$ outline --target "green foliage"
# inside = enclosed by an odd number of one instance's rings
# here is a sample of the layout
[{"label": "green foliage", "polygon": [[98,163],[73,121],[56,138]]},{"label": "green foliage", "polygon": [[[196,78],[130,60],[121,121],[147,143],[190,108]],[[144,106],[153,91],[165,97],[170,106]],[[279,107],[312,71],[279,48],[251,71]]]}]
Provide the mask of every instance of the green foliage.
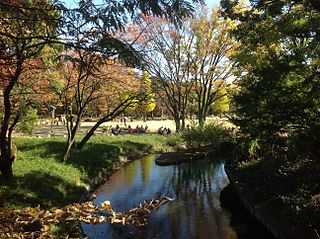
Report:
[{"label": "green foliage", "polygon": [[222,125],[212,123],[203,126],[199,126],[194,128],[192,128],[183,132],[182,135],[183,140],[185,141],[188,147],[196,147],[203,146],[207,145],[220,146],[221,143],[228,140],[229,138],[228,134],[226,130]]},{"label": "green foliage", "polygon": [[167,137],[167,145],[173,148],[177,149],[183,145],[184,143],[184,141],[180,134],[172,134],[164,137]]},{"label": "green foliage", "polygon": [[298,227],[318,228],[320,220],[320,201],[319,188],[320,166],[317,160],[302,159],[290,160],[282,156],[275,159],[264,159],[257,161],[250,161],[242,163],[236,170],[232,172],[232,179],[241,183],[241,187],[244,193],[254,194],[261,199],[260,204],[267,211],[275,211],[279,214],[277,218],[281,219],[280,223],[287,225],[294,225]]},{"label": "green foliage", "polygon": [[[251,4],[239,12],[238,0],[221,0],[223,16],[239,21],[233,32],[240,44],[238,53],[234,56],[239,72],[239,92],[234,98],[236,109],[236,115],[233,121],[239,127],[244,139],[240,144],[242,152],[247,153],[248,157],[261,159],[243,162],[236,171],[236,176],[232,179],[241,181],[241,187],[244,191],[255,195],[261,199],[262,210],[273,210],[279,214],[276,218],[284,218],[278,223],[286,225],[293,225],[298,229],[301,225],[305,230],[319,228],[319,162],[320,134],[319,112],[320,108],[319,95],[320,90],[319,63],[319,32],[315,32],[320,26],[320,9],[317,1],[292,1],[288,0],[278,1],[250,0]],[[273,149],[277,149],[277,153],[273,154]]]},{"label": "green foliage", "polygon": [[235,141],[237,141],[237,145],[239,148],[239,154],[244,156],[245,157],[240,159],[243,161],[245,161],[251,159],[257,159],[259,156],[259,152],[258,152],[261,147],[261,146],[259,143],[259,139],[254,139],[240,138]]},{"label": "green foliage", "polygon": [[225,113],[229,111],[229,104],[230,106],[229,100],[226,89],[221,89],[217,94],[214,101],[211,105],[211,110],[212,108],[213,113],[218,114],[220,114]]},{"label": "green foliage", "polygon": [[35,127],[38,122],[39,116],[38,118],[37,111],[38,110],[29,107],[27,108],[22,110],[22,111],[20,114],[20,122],[18,125],[18,130],[22,132],[30,135],[32,134]]},{"label": "green foliage", "polygon": [[241,12],[237,6],[238,1],[223,0],[223,12],[226,16],[239,21],[237,26],[233,33],[240,43],[238,53],[234,57],[238,65],[240,78],[239,85],[239,94],[234,97],[237,115],[233,122],[240,127],[241,132],[248,138],[253,141],[259,137],[259,145],[270,144],[278,144],[283,135],[304,135],[308,132],[315,132],[313,141],[320,146],[319,136],[319,116],[320,104],[318,95],[320,91],[319,70],[319,37],[313,37],[315,28],[320,27],[320,12],[315,10],[313,6],[297,1],[274,1],[270,3],[263,1],[252,1],[253,4]]},{"label": "green foliage", "polygon": [[155,109],[156,105],[155,99],[155,95],[152,91],[152,82],[150,78],[150,75],[145,71],[144,70],[142,77],[142,81],[144,84],[145,91],[146,95],[145,99],[144,99],[141,101],[139,103],[136,110],[139,112],[144,113],[152,112]]}]

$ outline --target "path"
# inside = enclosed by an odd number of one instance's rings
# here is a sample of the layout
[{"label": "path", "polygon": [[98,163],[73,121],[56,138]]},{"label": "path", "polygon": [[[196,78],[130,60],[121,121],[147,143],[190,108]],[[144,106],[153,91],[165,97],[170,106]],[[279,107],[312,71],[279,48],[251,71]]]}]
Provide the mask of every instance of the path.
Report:
[{"label": "path", "polygon": [[[43,124],[36,126],[33,135],[39,137],[62,136],[66,136],[67,132],[66,126],[60,125],[52,125],[48,124],[46,125]],[[137,126],[141,126],[141,124],[144,128],[147,124],[149,132],[156,132],[161,126],[169,128],[174,132],[175,130],[175,125],[173,120],[150,120],[145,122],[143,121],[135,121],[127,123],[127,127],[129,124],[133,130]],[[127,128],[123,123],[115,121],[104,123],[96,130],[95,135],[104,135],[103,126],[110,126],[114,127],[118,125],[122,128]],[[81,122],[81,126],[78,131],[78,134],[85,134],[96,122]],[[216,117],[210,117],[207,121],[221,121],[221,119]],[[25,134],[15,132],[14,135],[18,136],[22,136]],[[187,124],[194,125],[189,121],[187,121]]]}]

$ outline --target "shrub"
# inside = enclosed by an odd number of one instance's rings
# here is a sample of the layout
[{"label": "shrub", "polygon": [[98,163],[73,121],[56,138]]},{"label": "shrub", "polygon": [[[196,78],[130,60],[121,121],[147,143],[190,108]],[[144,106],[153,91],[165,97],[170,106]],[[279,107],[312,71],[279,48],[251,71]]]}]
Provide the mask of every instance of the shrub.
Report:
[{"label": "shrub", "polygon": [[186,143],[188,147],[198,147],[207,145],[220,146],[221,143],[229,140],[229,136],[226,130],[223,126],[219,124],[212,123],[204,126],[199,126],[195,128],[192,128],[188,130],[183,132],[182,137]]},{"label": "shrub", "polygon": [[180,134],[173,134],[169,136],[168,135],[166,142],[167,145],[174,148],[178,148],[182,146],[183,144],[183,139]]},{"label": "shrub", "polygon": [[36,125],[38,121],[38,119],[37,110],[31,108],[27,108],[21,112],[21,120],[18,126],[18,130],[21,132],[31,135],[33,132],[34,128]]}]

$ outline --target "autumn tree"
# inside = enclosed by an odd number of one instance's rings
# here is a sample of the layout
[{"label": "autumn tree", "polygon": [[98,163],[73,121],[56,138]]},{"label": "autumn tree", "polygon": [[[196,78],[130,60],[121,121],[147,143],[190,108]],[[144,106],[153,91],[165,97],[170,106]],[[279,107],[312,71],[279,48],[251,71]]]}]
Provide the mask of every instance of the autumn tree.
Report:
[{"label": "autumn tree", "polygon": [[63,55],[58,66],[60,70],[59,71],[61,77],[60,84],[53,84],[53,88],[59,97],[64,109],[66,117],[67,135],[67,143],[64,156],[64,160],[67,160],[70,151],[75,142],[75,137],[77,133],[86,108],[89,103],[95,99],[95,94],[99,89],[101,83],[98,77],[95,76],[98,74],[98,67],[102,60],[100,56],[94,53],[78,49],[73,50],[75,51],[70,51]]},{"label": "autumn tree", "polygon": [[215,98],[211,106],[211,110],[212,110],[214,114],[218,114],[220,115],[229,111],[230,106],[230,102],[228,97],[228,93],[226,89],[224,88],[222,88],[217,94],[216,92]]},{"label": "autumn tree", "polygon": [[131,68],[117,62],[114,62],[109,64],[105,64],[101,66],[99,77],[103,82],[102,86],[99,93],[99,98],[105,101],[105,109],[99,117],[97,121],[88,132],[81,141],[78,145],[77,149],[81,149],[91,137],[99,126],[104,123],[110,121],[116,117],[122,114],[129,108],[135,108],[142,102],[148,101],[149,96],[148,91],[148,86],[145,82],[141,81],[135,72]]},{"label": "autumn tree", "polygon": [[[98,117],[98,121],[87,133],[78,146],[78,148],[82,148],[92,135],[97,128],[103,123],[111,120],[125,111],[127,107],[137,104],[139,101],[139,94],[137,89],[142,89],[133,71],[112,59],[106,59],[96,52],[75,49],[64,54],[61,58],[58,66],[60,79],[52,78],[52,90],[59,96],[60,102],[63,106],[66,119],[67,133],[68,131],[66,150],[64,156],[64,162],[68,159],[71,148],[76,144],[75,139],[83,117],[87,112],[90,104],[102,103],[101,113]],[[120,98],[126,92],[127,98]]]},{"label": "autumn tree", "polygon": [[146,51],[145,58],[146,69],[153,77],[155,89],[158,94],[166,105],[175,121],[177,131],[185,127],[185,121],[187,114],[187,107],[191,99],[197,103],[197,115],[200,124],[203,124],[210,109],[210,106],[217,97],[214,96],[223,88],[227,86],[227,80],[232,74],[232,64],[228,57],[233,53],[235,42],[229,34],[229,29],[233,27],[232,21],[221,18],[218,9],[213,9],[209,15],[203,6],[201,14],[197,14],[192,18],[184,19],[183,24],[177,26],[165,20],[166,19],[145,17],[144,24],[140,25],[140,29],[144,29],[144,33],[142,34],[137,42],[140,48]]},{"label": "autumn tree", "polygon": [[145,52],[144,56],[145,68],[152,77],[154,90],[158,95],[169,111],[175,122],[177,132],[184,128],[185,128],[186,110],[188,100],[188,96],[193,86],[194,79],[192,78],[191,71],[191,62],[187,60],[192,51],[194,35],[192,33],[188,23],[191,19],[185,19],[183,24],[179,26],[173,24],[167,20],[162,18],[144,17],[144,22],[138,26],[140,30],[145,29],[143,34],[142,34],[137,42],[138,47]]},{"label": "autumn tree", "polygon": [[[75,12],[66,13],[67,18],[66,27],[68,34],[72,36],[68,44],[77,49],[85,49],[89,51],[99,52],[100,56],[106,59],[111,57],[115,57],[120,61],[124,62],[132,66],[136,66],[140,64],[141,55],[132,47],[131,43],[120,37],[125,25],[128,19],[126,13],[130,14],[135,21],[140,14],[153,14],[164,17],[173,21],[177,21],[181,17],[190,15],[193,8],[186,0],[172,5],[161,1],[150,1],[140,2],[124,1],[120,3],[112,1],[106,1],[106,4],[96,5],[90,1],[79,1],[79,10]],[[139,96],[135,93],[129,92],[123,92],[128,95],[116,107],[112,109],[110,114],[102,116],[94,126],[89,131],[80,143],[78,148],[82,148],[87,141],[93,134],[96,129],[103,123],[110,120],[136,101],[132,99]],[[64,159],[66,159],[73,143],[72,140],[68,145]],[[84,72],[80,69],[79,73],[80,75]],[[74,136],[76,133],[76,128],[74,128]],[[198,0],[193,1],[198,3]]]},{"label": "autumn tree", "polygon": [[197,113],[199,124],[202,125],[205,121],[211,106],[217,100],[221,99],[225,96],[220,94],[226,91],[225,88],[232,82],[231,77],[234,79],[232,72],[233,68],[233,63],[229,57],[234,53],[235,47],[235,41],[228,31],[233,28],[234,23],[230,20],[225,20],[220,17],[219,9],[212,9],[211,13],[208,13],[206,9],[203,9],[202,13],[193,19],[190,26],[194,35],[193,49],[188,59],[191,63],[191,74],[194,79],[194,87],[196,94]]},{"label": "autumn tree", "polygon": [[1,153],[0,164],[0,170],[3,176],[12,176],[12,163],[15,158],[11,156],[12,132],[19,119],[13,113],[14,106],[13,97],[16,86],[23,72],[27,71],[29,63],[40,55],[43,48],[48,42],[56,39],[56,30],[59,20],[59,8],[48,0],[26,1],[22,1],[18,0],[10,1],[5,0],[0,2],[0,63],[1,85],[3,104],[3,115],[1,123],[0,139],[0,149]]},{"label": "autumn tree", "polygon": [[149,74],[145,71],[143,71],[141,78],[141,80],[143,83],[146,95],[146,97],[143,101],[139,101],[135,110],[138,113],[142,114],[144,118],[145,122],[146,120],[146,114],[152,112],[155,108],[156,107],[155,94],[152,89],[152,81]]},{"label": "autumn tree", "polygon": [[[132,1],[128,0],[120,2],[110,0],[106,0],[103,5],[95,5],[92,1],[80,0],[79,5],[76,9],[67,9],[61,4],[48,0],[34,0],[30,1],[14,0],[3,0],[0,4],[0,37],[0,57],[3,97],[3,119],[1,125],[1,134],[0,149],[1,153],[0,168],[2,174],[8,176],[12,176],[12,163],[13,159],[11,156],[11,134],[12,130],[16,124],[12,114],[12,102],[11,98],[12,92],[16,84],[25,68],[26,60],[38,58],[44,47],[50,43],[63,44],[74,49],[80,49],[98,52],[107,56],[116,56],[121,59],[125,58],[133,62],[137,63],[137,54],[132,54],[134,50],[131,45],[114,37],[113,32],[119,30],[123,30],[124,26],[127,22],[130,16],[136,20],[140,13],[162,16],[178,22],[184,16],[190,15],[194,8],[189,1]],[[194,3],[202,0],[193,0]]]}]

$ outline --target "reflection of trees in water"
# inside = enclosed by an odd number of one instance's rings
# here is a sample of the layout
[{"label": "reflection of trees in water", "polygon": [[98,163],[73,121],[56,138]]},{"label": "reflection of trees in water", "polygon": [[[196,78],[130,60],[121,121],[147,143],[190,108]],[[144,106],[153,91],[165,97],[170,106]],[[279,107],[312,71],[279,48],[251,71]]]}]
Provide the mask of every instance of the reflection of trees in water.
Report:
[{"label": "reflection of trees in water", "polygon": [[150,173],[154,163],[154,155],[148,155],[144,157],[143,161],[141,160],[140,159],[141,174],[142,180],[144,184],[147,184],[149,180]]},{"label": "reflection of trees in water", "polygon": [[133,161],[135,162],[131,162],[130,165],[127,166],[127,170],[123,171],[125,172],[124,175],[125,178],[128,183],[129,184],[133,184],[135,181],[135,179],[137,175],[138,171],[138,167],[140,163],[139,161]]},{"label": "reflection of trees in water", "polygon": [[[167,219],[169,223],[160,224],[161,230],[164,230],[169,233],[171,238],[235,238],[233,237],[225,237],[227,229],[229,226],[229,218],[221,210],[219,198],[220,190],[225,187],[228,181],[224,169],[224,165],[219,163],[211,163],[207,161],[199,161],[191,163],[173,166],[173,174],[168,179],[163,181],[163,185],[170,185],[172,191],[171,192],[176,199],[175,205],[170,205],[168,208],[170,215]],[[168,225],[170,226],[170,230],[167,229]]]},{"label": "reflection of trees in water", "polygon": [[[224,213],[220,206],[219,199],[219,194],[220,190],[226,182],[226,176],[224,170],[223,164],[206,161],[196,161],[192,163],[163,167],[155,166],[153,155],[146,158],[134,162],[119,171],[111,177],[112,181],[106,184],[105,194],[98,197],[102,200],[111,200],[113,206],[118,210],[122,211],[138,205],[142,200],[153,198],[159,198],[167,195],[175,198],[175,202],[164,205],[156,212],[151,214],[149,224],[146,228],[139,228],[119,227],[109,224],[101,226],[105,228],[96,227],[97,232],[95,235],[102,233],[98,238],[174,238],[181,238],[185,239],[189,238],[200,239],[205,238],[227,239],[236,237],[222,236],[227,234],[234,235],[228,226],[229,220],[228,215]],[[109,190],[114,187],[120,190]]]}]

